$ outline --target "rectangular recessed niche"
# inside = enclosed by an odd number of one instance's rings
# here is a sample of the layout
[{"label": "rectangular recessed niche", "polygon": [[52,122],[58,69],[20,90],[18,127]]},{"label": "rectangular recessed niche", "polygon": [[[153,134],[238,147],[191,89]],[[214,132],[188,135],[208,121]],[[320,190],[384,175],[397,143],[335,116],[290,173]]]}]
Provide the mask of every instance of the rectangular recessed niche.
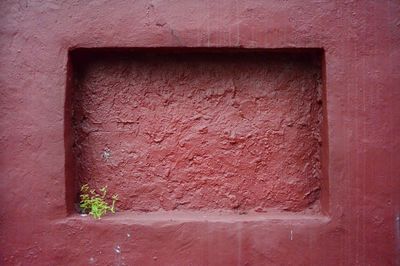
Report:
[{"label": "rectangular recessed niche", "polygon": [[321,213],[321,200],[326,192],[327,177],[324,173],[324,155],[326,151],[324,133],[323,52],[317,49],[252,50],[244,49],[188,49],[80,49],[70,52],[69,69],[69,82],[66,105],[67,195],[68,207],[78,202],[78,187],[85,182],[92,187],[97,189],[107,184],[110,194],[118,193],[120,200],[117,205],[119,210],[148,212],[180,210],[201,211],[229,210],[241,213],[252,212],[266,212],[273,210]]}]

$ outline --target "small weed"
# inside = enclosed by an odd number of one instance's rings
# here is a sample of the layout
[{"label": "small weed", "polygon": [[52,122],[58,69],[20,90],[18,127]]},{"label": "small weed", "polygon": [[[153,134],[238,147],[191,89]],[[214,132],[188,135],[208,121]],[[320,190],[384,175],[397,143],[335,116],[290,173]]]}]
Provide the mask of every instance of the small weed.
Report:
[{"label": "small weed", "polygon": [[89,185],[86,184],[81,187],[80,203],[80,207],[84,213],[87,213],[91,215],[96,219],[100,219],[108,211],[115,213],[115,203],[118,199],[118,195],[112,195],[112,202],[111,207],[105,200],[107,192],[107,186],[100,189],[102,194],[100,195],[96,193],[95,189],[90,189]]}]

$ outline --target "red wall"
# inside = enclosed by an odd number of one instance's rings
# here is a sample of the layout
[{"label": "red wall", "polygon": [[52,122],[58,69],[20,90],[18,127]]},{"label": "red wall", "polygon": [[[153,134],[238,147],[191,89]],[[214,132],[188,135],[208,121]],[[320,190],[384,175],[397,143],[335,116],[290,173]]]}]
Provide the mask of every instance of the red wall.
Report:
[{"label": "red wall", "polygon": [[[86,2],[31,2],[1,1],[0,6],[0,121],[1,156],[0,161],[0,264],[9,265],[305,265],[400,265],[400,156],[400,92],[399,88],[400,36],[399,28],[400,4],[396,1],[321,2],[301,1],[242,1]],[[259,56],[227,55],[228,48],[236,48],[243,53],[278,51],[271,63],[277,67],[291,65],[296,81],[302,85],[321,80],[323,109],[312,112],[317,116],[322,112],[323,121],[316,133],[321,135],[322,148],[296,131],[293,142],[301,142],[311,149],[320,149],[321,173],[318,183],[303,181],[292,187],[278,179],[270,186],[257,185],[258,179],[264,177],[270,180],[282,170],[285,175],[291,171],[276,160],[273,164],[278,167],[271,175],[252,174],[247,184],[234,191],[235,183],[231,183],[228,192],[236,197],[244,197],[241,193],[247,190],[252,192],[242,204],[242,212],[219,213],[214,210],[231,209],[235,202],[223,199],[222,194],[212,194],[214,185],[204,184],[206,197],[196,198],[184,193],[190,203],[175,213],[170,208],[180,199],[163,197],[173,204],[165,204],[154,197],[167,193],[159,181],[156,194],[149,194],[147,188],[132,192],[137,187],[126,181],[126,175],[112,182],[114,191],[125,187],[126,206],[121,202],[119,207],[128,211],[96,221],[87,217],[81,217],[72,211],[78,183],[87,179],[79,168],[76,150],[72,148],[83,127],[74,125],[79,117],[72,114],[72,110],[81,106],[71,94],[77,91],[75,75],[86,71],[98,73],[105,85],[125,61],[108,64],[100,52],[100,71],[89,60],[71,62],[71,54],[79,48],[105,48],[117,51],[124,47],[139,48],[128,52],[141,56],[150,48],[168,47],[164,55],[138,64],[128,60],[128,70],[139,66],[147,77],[159,70],[159,76],[182,82],[180,74],[185,73],[201,88],[213,74],[225,78],[246,76],[242,89],[257,79],[266,87],[280,78],[275,68],[269,72],[271,79],[263,81],[265,69]],[[257,92],[255,83],[238,99],[249,104],[242,109],[243,116],[252,115],[252,110],[260,113],[250,125],[264,126],[268,131],[267,114],[261,108],[273,102],[258,106],[251,105]],[[158,168],[157,147],[151,146],[155,155],[141,160],[155,168],[144,168],[138,173],[161,175],[165,169]],[[287,100],[300,111],[291,114],[282,104],[270,110],[276,114],[283,110],[292,118],[303,110],[297,100],[307,95],[289,94]],[[97,155],[105,141],[126,140],[121,134],[93,141],[83,150]],[[299,48],[316,48],[323,51],[322,61],[317,68],[303,57],[305,49]],[[102,105],[90,102],[100,98],[83,97],[96,119],[110,99],[106,94]],[[223,164],[227,173],[239,171],[238,176],[252,172],[236,157],[238,165]],[[102,174],[100,159],[88,156],[83,170],[94,164],[93,173]],[[279,191],[294,192],[265,202],[260,187],[279,195]],[[198,168],[205,173],[218,173],[218,166],[207,169],[195,167],[184,187],[197,178]],[[313,201],[302,204],[300,196],[320,187]],[[154,96],[140,106],[153,103],[157,114],[164,115]],[[320,200],[322,210],[305,211],[305,207]],[[196,60],[215,71],[196,72]],[[89,88],[98,81],[78,79],[82,88]],[[231,111],[230,102],[224,99],[219,114]],[[181,101],[177,108],[191,114],[187,101]],[[176,176],[184,178],[188,165],[180,165]],[[167,143],[165,148],[172,150],[174,161],[184,158]],[[306,151],[291,152],[289,148],[280,156],[299,156]],[[212,147],[205,149],[216,157],[220,156],[221,148]],[[157,212],[135,213],[128,210],[140,210],[141,205]],[[172,116],[159,125],[169,126],[177,114],[171,111]],[[170,55],[170,51],[179,51],[180,64]],[[225,127],[231,130],[237,125],[227,118]],[[250,212],[263,201],[262,213]],[[291,79],[290,71],[282,71],[284,80]],[[221,142],[216,133],[205,139]],[[105,169],[109,175],[118,175],[113,167]],[[204,56],[189,54],[200,47]],[[104,114],[105,122],[101,125],[115,127]],[[212,100],[203,104],[212,113]],[[129,196],[136,193],[144,197],[144,201]],[[158,87],[143,86],[152,94]],[[148,130],[160,123],[144,124]],[[127,174],[139,168],[123,168]],[[291,51],[299,52],[297,56],[283,54]],[[271,208],[282,207],[278,212],[267,211]],[[220,190],[226,180],[215,185]],[[157,84],[168,84],[161,77]],[[311,99],[318,101],[318,96],[311,93]],[[314,72],[322,73],[323,77],[313,76]],[[313,119],[307,125],[319,125]],[[216,57],[210,56],[210,51],[217,52]],[[144,84],[145,77],[135,81]],[[170,66],[179,70],[171,73]],[[147,145],[142,151],[150,151]],[[213,129],[224,130],[214,125]]]},{"label": "red wall", "polygon": [[209,49],[201,51],[196,49],[164,50],[150,50],[110,52],[86,50],[71,54],[72,79],[73,83],[70,89],[72,126],[72,164],[75,168],[73,182],[77,184],[89,184],[91,188],[99,189],[107,184],[109,195],[119,194],[118,210],[154,211],[163,210],[227,210],[267,212],[273,209],[291,211],[313,210],[318,213],[320,207],[319,200],[321,191],[326,192],[321,183],[328,178],[321,174],[321,152],[327,145],[322,146],[322,60],[320,51],[314,50],[297,51],[290,53],[241,50]]}]

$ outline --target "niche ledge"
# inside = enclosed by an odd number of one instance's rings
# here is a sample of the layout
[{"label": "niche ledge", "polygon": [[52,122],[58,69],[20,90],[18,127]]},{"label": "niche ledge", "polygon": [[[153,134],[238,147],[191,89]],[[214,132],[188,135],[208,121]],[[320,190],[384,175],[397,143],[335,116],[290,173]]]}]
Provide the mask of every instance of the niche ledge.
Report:
[{"label": "niche ledge", "polygon": [[128,225],[132,224],[173,223],[200,222],[232,223],[245,222],[258,222],[291,221],[309,223],[311,222],[323,224],[330,222],[330,217],[324,215],[314,214],[292,213],[284,213],[280,212],[272,213],[248,213],[242,214],[226,211],[161,211],[145,213],[141,212],[135,212],[126,211],[113,214],[107,214],[97,221],[91,217],[75,213],[65,218],[58,221],[60,223],[74,223],[78,224],[93,223],[93,222],[119,225],[124,224]]}]

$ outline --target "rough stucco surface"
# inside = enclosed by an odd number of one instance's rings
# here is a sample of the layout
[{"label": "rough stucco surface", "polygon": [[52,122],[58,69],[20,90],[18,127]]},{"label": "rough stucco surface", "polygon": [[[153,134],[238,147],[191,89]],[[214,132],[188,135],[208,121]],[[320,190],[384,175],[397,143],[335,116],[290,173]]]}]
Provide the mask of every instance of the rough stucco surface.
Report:
[{"label": "rough stucco surface", "polygon": [[[26,1],[2,0],[0,7],[0,264],[5,265],[394,265],[400,265],[400,155],[400,72],[400,4],[398,0],[367,1],[274,1],[242,0],[199,1],[189,0],[163,1]],[[292,48],[310,47],[323,48],[325,56],[323,110],[322,146],[321,163],[322,174],[321,183],[321,216],[290,212],[283,214],[208,215],[209,211],[194,214],[186,209],[177,214],[172,211],[137,214],[129,212],[108,216],[99,221],[77,215],[69,215],[66,207],[70,193],[66,184],[71,176],[68,150],[72,145],[67,104],[68,51],[77,47],[191,47]]]},{"label": "rough stucco surface", "polygon": [[103,61],[100,53],[82,69],[83,62],[78,63],[77,78],[73,96],[75,139],[75,155],[79,181],[98,189],[107,184],[110,194],[119,194],[118,209],[123,210],[148,211],[190,209],[194,210],[227,209],[266,211],[270,207],[286,210],[299,211],[312,205],[318,198],[320,187],[320,130],[322,117],[321,72],[320,57],[278,54],[206,54],[134,55],[109,55]]}]

